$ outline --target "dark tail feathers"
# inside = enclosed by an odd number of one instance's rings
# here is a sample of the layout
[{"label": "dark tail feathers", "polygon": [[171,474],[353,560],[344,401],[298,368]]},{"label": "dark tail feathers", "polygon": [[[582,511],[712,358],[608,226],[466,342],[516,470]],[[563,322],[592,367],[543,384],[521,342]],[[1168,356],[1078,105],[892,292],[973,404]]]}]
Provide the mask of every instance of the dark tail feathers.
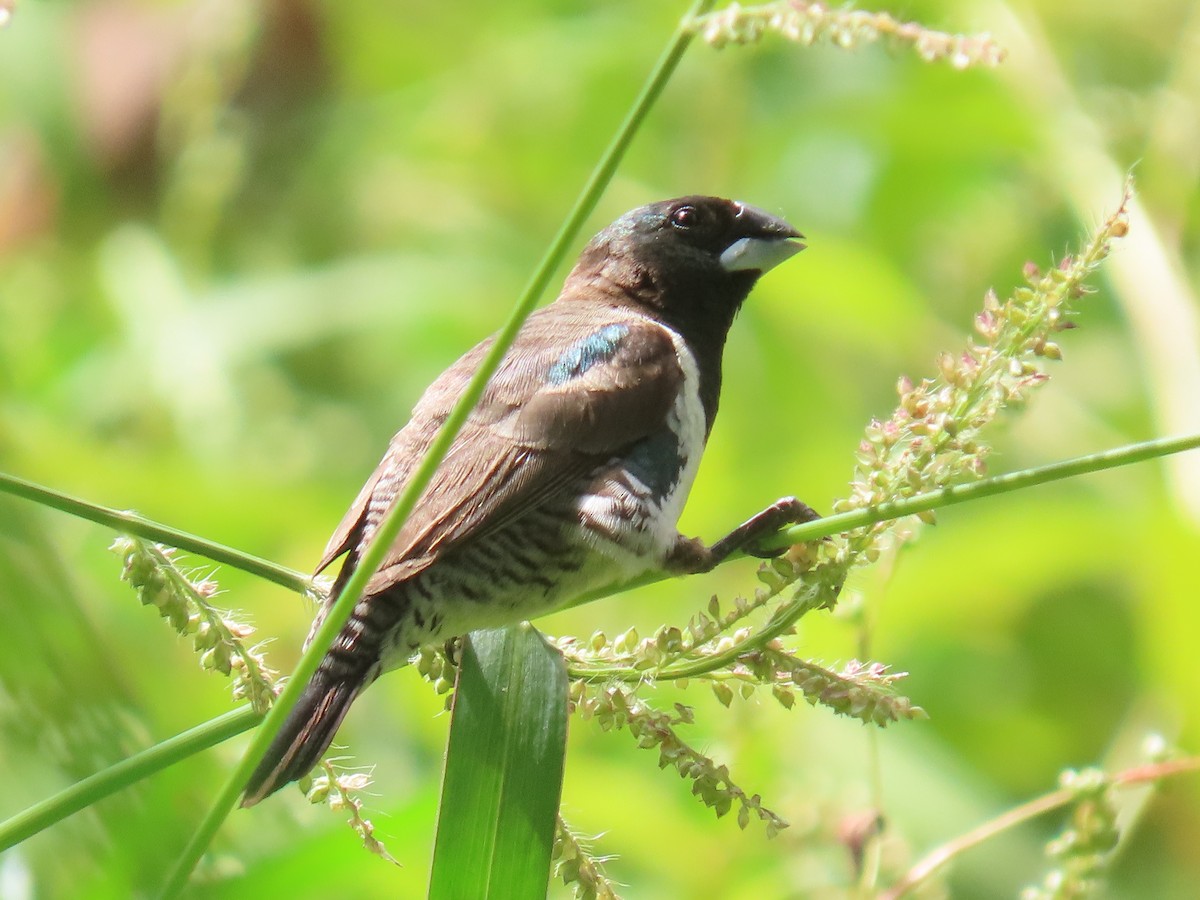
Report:
[{"label": "dark tail feathers", "polygon": [[304,776],[319,760],[329,746],[339,726],[362,687],[361,682],[331,681],[318,672],[306,688],[300,699],[290,713],[245,788],[241,806],[246,807],[254,805],[287,784]]}]

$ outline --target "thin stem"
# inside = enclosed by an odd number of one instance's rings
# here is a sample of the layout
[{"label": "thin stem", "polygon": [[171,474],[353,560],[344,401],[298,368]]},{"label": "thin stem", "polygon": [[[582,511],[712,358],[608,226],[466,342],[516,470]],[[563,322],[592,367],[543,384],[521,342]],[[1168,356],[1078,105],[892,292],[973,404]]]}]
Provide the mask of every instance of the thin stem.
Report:
[{"label": "thin stem", "polygon": [[[1007,830],[1039,816],[1068,805],[1079,793],[1071,788],[1062,788],[1009,810],[968,832],[940,846],[916,863],[897,883],[881,894],[879,900],[897,900],[929,878],[939,869],[956,856]],[[1170,776],[1200,771],[1200,756],[1143,765],[1120,772],[1110,778],[1110,783],[1117,788],[1157,781]]]},{"label": "thin stem", "polygon": [[516,336],[520,328],[537,303],[587,217],[591,214],[640,126],[667,83],[693,36],[689,24],[712,5],[713,0],[697,0],[676,30],[633,105],[532,276],[513,311],[401,493],[361,557],[357,566],[252,742],[178,860],[163,890],[164,897],[177,895],[228,813],[233,809],[242,788],[345,622],[370,578],[380,566],[407,519]]},{"label": "thin stem", "polygon": [[1177,437],[1156,439],[1124,446],[1043,466],[992,477],[966,484],[952,486],[862,509],[830,516],[781,531],[778,536],[764,542],[764,546],[782,548],[793,544],[811,541],[876,523],[935,509],[1107,469],[1115,468],[1200,447],[1200,433]]},{"label": "thin stem", "polygon": [[204,723],[119,762],[78,782],[0,823],[0,852],[9,848],[79,811],[124,788],[150,776],[178,762],[252,728],[262,718],[247,705]]},{"label": "thin stem", "polygon": [[[764,545],[780,547],[814,541],[879,522],[955,504],[984,498],[1084,474],[1127,465],[1200,447],[1200,433],[1180,437],[1151,440],[1042,466],[924,493],[872,507],[826,517],[786,529]],[[794,621],[791,616],[774,616],[762,629],[745,641],[725,651],[685,663],[669,664],[653,674],[656,680],[673,680],[705,675],[734,663],[741,656],[759,649],[787,630]],[[594,682],[609,679],[625,681],[644,681],[648,673],[621,667],[588,667],[569,668],[570,677]],[[574,606],[672,577],[665,572],[651,572],[634,580],[589,593],[569,605]]]},{"label": "thin stem", "polygon": [[0,492],[30,500],[44,506],[109,527],[116,531],[185,550],[265,579],[301,594],[311,591],[313,582],[308,575],[270,561],[207,539],[151,520],[131,511],[117,510],[77,498],[59,491],[4,473],[0,473]]}]

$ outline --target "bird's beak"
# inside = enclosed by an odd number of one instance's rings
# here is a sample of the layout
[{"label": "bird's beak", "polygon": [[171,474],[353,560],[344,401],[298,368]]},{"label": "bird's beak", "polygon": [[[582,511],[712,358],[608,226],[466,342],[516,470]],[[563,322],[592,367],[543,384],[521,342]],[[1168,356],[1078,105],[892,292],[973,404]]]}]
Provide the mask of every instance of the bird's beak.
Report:
[{"label": "bird's beak", "polygon": [[778,265],[805,248],[805,244],[794,239],[804,237],[785,220],[748,205],[739,203],[736,218],[740,232],[744,235],[730,244],[720,256],[720,264],[728,272],[757,271],[761,274]]},{"label": "bird's beak", "polygon": [[730,272],[749,271],[765,272],[783,262],[805,248],[804,244],[788,238],[757,238],[745,237],[739,239],[729,246],[720,256],[720,263],[725,270]]}]

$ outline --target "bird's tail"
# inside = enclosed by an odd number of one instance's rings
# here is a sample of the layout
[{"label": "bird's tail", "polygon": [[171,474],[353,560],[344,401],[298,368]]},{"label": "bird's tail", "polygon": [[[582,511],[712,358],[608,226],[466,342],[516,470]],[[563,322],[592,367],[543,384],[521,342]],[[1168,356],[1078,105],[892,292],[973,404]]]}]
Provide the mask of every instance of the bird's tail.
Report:
[{"label": "bird's tail", "polygon": [[246,786],[241,805],[247,807],[254,805],[287,784],[304,776],[319,760],[331,743],[338,728],[364,684],[362,680],[331,679],[328,674],[318,671],[285,721]]}]

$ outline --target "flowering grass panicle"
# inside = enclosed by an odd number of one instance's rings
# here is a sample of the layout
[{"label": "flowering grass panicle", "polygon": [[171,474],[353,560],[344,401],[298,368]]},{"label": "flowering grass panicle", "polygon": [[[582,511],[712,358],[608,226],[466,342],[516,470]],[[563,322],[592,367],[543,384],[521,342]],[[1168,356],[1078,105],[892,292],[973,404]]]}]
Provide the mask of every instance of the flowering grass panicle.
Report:
[{"label": "flowering grass panicle", "polygon": [[694,723],[692,707],[676,703],[674,715],[653,707],[627,686],[617,683],[594,688],[577,679],[570,686],[570,709],[595,722],[604,730],[627,730],[635,739],[640,749],[658,749],[660,768],[673,767],[680,776],[692,782],[692,793],[721,817],[730,812],[736,802],[738,806],[738,825],[745,830],[753,816],[764,822],[768,837],[774,836],[788,824],[772,811],[763,806],[759,794],[749,795],[732,780],[728,768],[690,745],[679,736],[675,726]]},{"label": "flowering grass panicle", "polygon": [[1117,826],[1117,811],[1112,791],[1112,780],[1103,770],[1091,768],[1083,770],[1066,770],[1060,777],[1060,786],[1073,793],[1067,826],[1046,845],[1046,854],[1056,864],[1039,885],[1028,887],[1020,893],[1021,900],[1053,900],[1088,896],[1096,891],[1112,851],[1116,848],[1120,836]]},{"label": "flowering grass panicle", "polygon": [[835,8],[823,3],[800,0],[781,0],[777,2],[745,7],[737,3],[699,17],[693,22],[693,28],[707,42],[715,47],[756,42],[769,32],[778,34],[789,40],[805,45],[826,42],[848,50],[884,39],[900,45],[911,46],[923,60],[930,62],[946,60],[958,70],[977,65],[995,66],[1004,60],[1005,52],[989,34],[968,35],[952,34],[931,29],[914,22],[901,22],[887,13],[857,10],[843,6]]},{"label": "flowering grass panicle", "polygon": [[554,862],[553,876],[573,890],[575,900],[617,900],[618,896],[615,885],[605,873],[602,865],[612,857],[598,856],[592,853],[587,841],[580,837],[560,816],[557,823],[552,858]]},{"label": "flowering grass panicle", "polygon": [[[233,691],[235,699],[247,699],[255,711],[263,715],[278,695],[281,685],[278,672],[267,664],[260,645],[247,646],[246,641],[254,632],[253,627],[236,619],[230,612],[215,607],[209,600],[220,592],[216,581],[182,569],[175,560],[176,550],[132,536],[119,536],[110,548],[122,557],[124,564],[121,577],[135,588],[143,605],[154,606],[181,636],[191,636],[202,668],[229,676],[236,674]],[[328,757],[319,763],[326,774],[304,779],[300,785],[311,803],[328,803],[333,810],[350,810],[349,824],[362,839],[365,847],[378,856],[396,863],[375,835],[372,823],[361,815],[362,803],[356,796],[370,785],[370,775],[359,773],[337,773]]]},{"label": "flowering grass panicle", "polygon": [[220,609],[209,601],[219,593],[218,585],[212,578],[185,571],[175,562],[175,549],[130,536],[120,536],[110,548],[122,557],[124,565],[121,577],[134,587],[143,605],[153,606],[178,634],[191,637],[203,669],[229,676],[236,672],[233,689],[235,699],[247,699],[258,713],[264,713],[276,697],[278,672],[267,664],[260,645],[247,645],[246,640],[255,632],[253,627],[237,619],[228,611]]},{"label": "flowering grass panicle", "polygon": [[299,785],[312,805],[326,803],[332,811],[349,811],[348,823],[359,836],[368,851],[395,865],[401,865],[387,850],[383,843],[376,837],[374,824],[363,815],[363,802],[357,795],[363,792],[371,783],[370,773],[339,771],[332,760],[326,757],[318,764],[322,774],[306,776]]}]

